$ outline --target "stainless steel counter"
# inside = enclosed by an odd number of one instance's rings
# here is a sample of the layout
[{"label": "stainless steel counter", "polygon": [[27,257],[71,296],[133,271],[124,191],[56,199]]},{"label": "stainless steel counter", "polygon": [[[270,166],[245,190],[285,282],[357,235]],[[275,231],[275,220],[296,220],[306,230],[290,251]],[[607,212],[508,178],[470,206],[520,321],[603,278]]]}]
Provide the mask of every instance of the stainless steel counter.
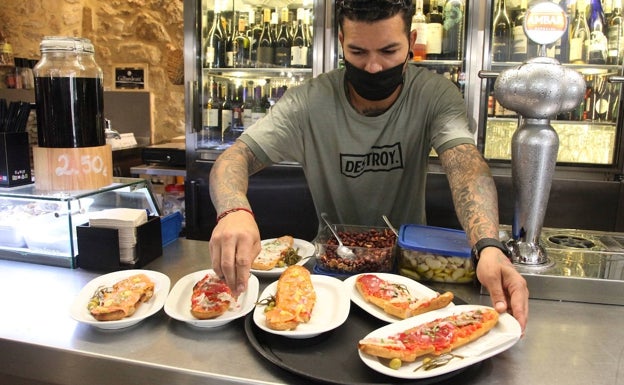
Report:
[{"label": "stainless steel counter", "polygon": [[[99,274],[87,271],[0,260],[0,384],[33,383],[68,384],[177,384],[291,384],[308,382],[271,364],[257,353],[248,343],[241,319],[215,329],[198,329],[169,318],[163,311],[126,330],[104,331],[74,321],[69,315],[69,308],[76,295],[84,285]],[[624,385],[624,306],[619,306],[536,300],[530,300],[530,319],[525,337],[511,349],[486,361],[478,368],[464,372],[447,383],[524,385],[529,384],[589,384]],[[206,242],[181,239],[164,248],[164,255],[145,267],[168,274],[173,284],[186,274],[210,267]],[[468,286],[437,286],[437,290],[450,289],[468,303],[490,304],[490,297],[480,295],[478,287]],[[261,280],[261,289],[271,281]]]}]

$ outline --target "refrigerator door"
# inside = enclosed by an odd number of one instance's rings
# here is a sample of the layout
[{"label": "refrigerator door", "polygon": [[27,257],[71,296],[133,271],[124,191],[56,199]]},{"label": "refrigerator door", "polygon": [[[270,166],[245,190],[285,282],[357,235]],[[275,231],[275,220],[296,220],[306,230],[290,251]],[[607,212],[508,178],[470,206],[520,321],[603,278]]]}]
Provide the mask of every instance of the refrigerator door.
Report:
[{"label": "refrigerator door", "polygon": [[[511,138],[518,125],[520,117],[513,111],[505,109],[497,101],[493,91],[497,75],[506,69],[518,66],[531,57],[544,56],[556,58],[563,66],[572,68],[583,75],[587,86],[584,100],[576,109],[559,113],[551,119],[551,124],[559,136],[559,149],[557,157],[557,172],[590,175],[603,175],[612,180],[622,173],[621,116],[622,72],[621,57],[603,62],[589,57],[590,37],[591,31],[582,32],[587,27],[596,29],[596,18],[605,21],[602,30],[606,42],[609,35],[608,28],[612,19],[617,16],[613,9],[602,10],[601,16],[595,16],[596,8],[589,5],[595,1],[569,0],[557,1],[567,15],[568,29],[556,43],[545,46],[539,46],[527,40],[523,30],[527,1],[497,0],[483,5],[487,8],[480,14],[484,15],[486,28],[483,44],[483,65],[480,74],[484,80],[480,82],[479,129],[478,143],[482,147],[485,158],[494,164],[507,165],[511,157]],[[500,13],[506,13],[510,21],[510,33],[506,34],[501,17]],[[501,52],[498,47],[505,38],[509,51]]]},{"label": "refrigerator door", "polygon": [[[325,5],[323,0],[184,0],[185,89],[186,109],[185,113],[186,159],[186,234],[188,238],[209,240],[217,215],[209,194],[209,173],[217,157],[236,140],[245,129],[262,117],[287,89],[323,72]],[[263,240],[288,234],[311,241],[316,234],[318,222],[302,168],[296,164],[279,164],[264,170],[250,178],[248,194]]]}]

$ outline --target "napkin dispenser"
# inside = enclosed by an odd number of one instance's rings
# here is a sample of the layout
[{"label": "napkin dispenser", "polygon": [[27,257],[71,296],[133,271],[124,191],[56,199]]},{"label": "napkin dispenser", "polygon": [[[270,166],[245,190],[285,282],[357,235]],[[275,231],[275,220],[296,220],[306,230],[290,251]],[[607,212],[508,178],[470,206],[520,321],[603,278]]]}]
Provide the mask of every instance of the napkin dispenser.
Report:
[{"label": "napkin dispenser", "polygon": [[79,268],[101,271],[114,271],[127,269],[140,268],[162,255],[162,245],[161,222],[159,216],[150,216],[147,222],[137,227],[136,232],[137,241],[136,246],[136,262],[132,264],[120,263],[119,234],[118,229],[91,226],[87,223],[76,227],[78,254],[76,258],[76,264]]}]

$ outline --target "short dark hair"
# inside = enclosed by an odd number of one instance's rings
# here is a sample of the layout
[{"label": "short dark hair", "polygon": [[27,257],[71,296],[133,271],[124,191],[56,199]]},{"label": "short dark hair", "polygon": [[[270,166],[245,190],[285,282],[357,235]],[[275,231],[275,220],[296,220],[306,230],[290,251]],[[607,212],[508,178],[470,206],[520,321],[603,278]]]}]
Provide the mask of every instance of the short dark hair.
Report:
[{"label": "short dark hair", "polygon": [[371,22],[388,19],[401,12],[404,23],[405,33],[409,35],[411,28],[411,21],[415,11],[414,7],[411,0],[337,0],[336,6],[337,21],[341,29],[345,18],[346,19],[357,21]]}]

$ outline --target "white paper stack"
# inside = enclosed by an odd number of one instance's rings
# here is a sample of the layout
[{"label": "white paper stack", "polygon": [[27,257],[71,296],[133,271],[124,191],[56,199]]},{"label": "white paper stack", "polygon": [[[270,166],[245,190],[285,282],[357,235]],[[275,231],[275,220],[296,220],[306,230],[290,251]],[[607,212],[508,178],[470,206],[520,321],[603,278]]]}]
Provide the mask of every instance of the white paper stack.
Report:
[{"label": "white paper stack", "polygon": [[90,213],[89,226],[116,229],[118,230],[119,240],[120,262],[128,264],[134,264],[137,258],[136,254],[137,232],[136,228],[141,225],[147,222],[147,212],[143,209],[116,208]]}]

